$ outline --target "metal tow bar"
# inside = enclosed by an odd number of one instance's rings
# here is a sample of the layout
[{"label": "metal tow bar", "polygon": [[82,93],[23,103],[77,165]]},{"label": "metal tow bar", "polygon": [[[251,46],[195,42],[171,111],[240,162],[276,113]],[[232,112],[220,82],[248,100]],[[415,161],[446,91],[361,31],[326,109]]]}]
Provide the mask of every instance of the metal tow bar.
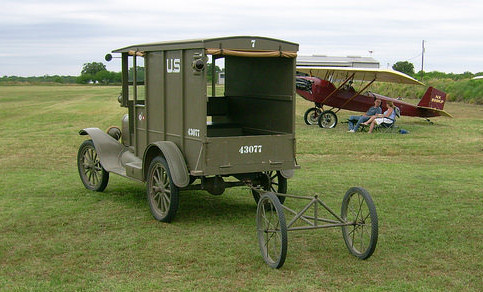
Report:
[{"label": "metal tow bar", "polygon": [[[378,220],[375,206],[371,197],[367,191],[360,187],[353,187],[348,190],[343,198],[340,217],[331,209],[316,195],[312,197],[292,195],[266,191],[260,188],[249,185],[252,190],[259,193],[260,197],[258,204],[256,217],[258,242],[263,259],[270,267],[278,269],[283,266],[286,257],[288,244],[288,231],[316,229],[335,227],[341,227],[344,240],[349,252],[360,259],[368,259],[373,253],[377,244],[378,234]],[[280,197],[308,200],[309,202],[301,211],[297,212],[280,203]],[[333,216],[333,220],[319,217],[320,206]],[[284,210],[293,215],[292,219],[287,223]],[[305,214],[313,207],[313,216]]]}]

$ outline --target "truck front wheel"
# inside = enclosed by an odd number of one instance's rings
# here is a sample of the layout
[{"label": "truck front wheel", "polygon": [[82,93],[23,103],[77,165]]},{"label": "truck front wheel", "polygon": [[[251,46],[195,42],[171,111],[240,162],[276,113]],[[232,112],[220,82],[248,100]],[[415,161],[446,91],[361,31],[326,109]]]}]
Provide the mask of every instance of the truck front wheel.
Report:
[{"label": "truck front wheel", "polygon": [[100,159],[97,153],[92,140],[85,140],[81,145],[78,152],[77,159],[78,169],[81,180],[85,187],[90,190],[100,192],[104,191],[108,183],[109,177],[109,173],[101,166]]}]

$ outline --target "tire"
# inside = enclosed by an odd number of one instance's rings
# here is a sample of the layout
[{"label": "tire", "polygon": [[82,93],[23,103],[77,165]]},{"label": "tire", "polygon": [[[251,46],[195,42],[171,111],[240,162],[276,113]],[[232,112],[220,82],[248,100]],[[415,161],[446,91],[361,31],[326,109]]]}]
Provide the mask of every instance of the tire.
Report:
[{"label": "tire", "polygon": [[[266,177],[266,183],[263,183],[261,186],[263,190],[271,192],[284,194],[287,193],[287,179],[281,175],[280,171],[267,171],[260,174]],[[252,190],[252,194],[255,201],[258,204],[260,198],[260,194],[256,191]],[[287,197],[282,196],[278,196],[280,202],[282,205]]]},{"label": "tire", "polygon": [[310,108],[305,112],[304,116],[304,120],[307,125],[315,125],[318,123],[318,119],[320,115],[322,112],[319,108],[315,107],[311,108]]},{"label": "tire", "polygon": [[173,183],[168,164],[164,158],[160,156],[153,159],[149,167],[146,185],[147,189],[147,199],[152,215],[156,220],[164,222],[171,222],[175,216],[179,205],[179,188]]},{"label": "tire", "polygon": [[319,127],[324,128],[334,128],[337,124],[338,120],[336,115],[333,111],[329,110],[322,112],[320,116],[319,115],[318,123]]},{"label": "tire", "polygon": [[286,223],[282,207],[277,196],[271,192],[267,192],[259,200],[257,208],[257,233],[260,250],[264,260],[270,267],[278,269],[284,265],[287,252],[288,240]]},{"label": "tire", "polygon": [[82,182],[86,188],[93,191],[102,192],[107,186],[109,179],[109,173],[101,166],[100,159],[95,148],[92,140],[85,140],[80,146],[78,151],[77,160],[78,169],[80,177]]},{"label": "tire", "polygon": [[342,202],[341,217],[345,222],[353,222],[352,225],[342,227],[342,232],[345,243],[351,254],[361,259],[366,259],[370,257],[375,250],[378,238],[378,219],[374,203],[368,192],[364,189],[359,187],[351,187],[346,193]]}]

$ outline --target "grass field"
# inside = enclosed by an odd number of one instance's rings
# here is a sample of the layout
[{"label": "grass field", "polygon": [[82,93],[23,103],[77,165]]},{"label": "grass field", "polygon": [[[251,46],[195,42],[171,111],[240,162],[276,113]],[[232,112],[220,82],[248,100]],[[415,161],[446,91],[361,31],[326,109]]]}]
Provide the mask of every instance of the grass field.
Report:
[{"label": "grass field", "polygon": [[[272,270],[263,262],[256,239],[255,216],[256,206],[247,188],[229,189],[220,197],[197,191],[182,192],[179,210],[173,224],[164,224],[154,220],[145,199],[145,185],[112,175],[105,193],[90,192],[84,188],[77,173],[76,160],[77,149],[85,138],[78,135],[79,129],[87,127],[105,128],[119,124],[124,111],[116,102],[120,89],[116,87],[48,86],[0,86],[0,290],[64,291],[79,290],[171,290],[314,291],[318,290],[373,291],[479,291],[483,285],[483,106],[449,103],[444,108],[456,118],[435,118],[433,126],[420,119],[403,117],[397,121],[399,126],[409,131],[409,135],[348,133],[344,123],[329,131],[303,123],[303,114],[310,104],[297,97],[297,160],[302,167],[289,182],[289,193],[304,195],[319,194],[328,205],[338,211],[344,194],[350,186],[362,186],[372,194],[379,216],[379,241],[374,255],[365,262],[349,255],[339,229],[289,233],[288,259],[281,270]],[[288,200],[286,204],[296,208],[304,203]],[[347,118],[351,113],[341,110],[339,120]]]}]

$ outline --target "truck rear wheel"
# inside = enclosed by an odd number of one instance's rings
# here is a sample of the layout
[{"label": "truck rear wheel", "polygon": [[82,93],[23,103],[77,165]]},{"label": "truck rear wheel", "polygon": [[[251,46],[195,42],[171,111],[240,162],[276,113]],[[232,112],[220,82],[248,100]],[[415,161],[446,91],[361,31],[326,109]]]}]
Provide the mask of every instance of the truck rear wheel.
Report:
[{"label": "truck rear wheel", "polygon": [[[266,171],[259,174],[264,176],[264,180],[261,185],[261,188],[266,191],[271,192],[285,194],[287,191],[287,179],[278,171]],[[252,189],[252,194],[256,203],[258,204],[260,198],[260,194],[256,191]],[[280,203],[283,204],[286,197],[282,196],[278,196]]]},{"label": "truck rear wheel", "polygon": [[156,220],[164,222],[170,222],[175,217],[179,204],[179,189],[173,182],[167,162],[163,157],[159,156],[153,159],[149,167],[147,179],[147,198],[152,214]]}]

